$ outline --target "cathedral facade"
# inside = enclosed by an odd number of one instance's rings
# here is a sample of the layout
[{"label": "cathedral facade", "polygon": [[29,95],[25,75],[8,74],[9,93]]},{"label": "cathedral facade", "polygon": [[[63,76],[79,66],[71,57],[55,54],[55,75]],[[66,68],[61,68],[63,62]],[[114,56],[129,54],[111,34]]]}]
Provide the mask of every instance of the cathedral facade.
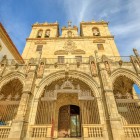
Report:
[{"label": "cathedral facade", "polygon": [[[140,58],[136,49],[134,49],[134,55],[122,57],[118,51],[114,39],[108,28],[108,23],[104,21],[95,22],[93,21],[89,22],[80,22],[80,33],[77,26],[71,26],[71,22],[68,22],[68,27],[62,27],[60,32],[58,23],[36,23],[32,25],[32,29],[30,35],[26,40],[26,44],[21,58],[15,50],[15,57],[9,58],[4,54],[0,61],[0,139],[5,140],[79,140],[140,140],[140,101],[133,85],[140,87]],[[0,36],[5,41],[4,35]]]}]

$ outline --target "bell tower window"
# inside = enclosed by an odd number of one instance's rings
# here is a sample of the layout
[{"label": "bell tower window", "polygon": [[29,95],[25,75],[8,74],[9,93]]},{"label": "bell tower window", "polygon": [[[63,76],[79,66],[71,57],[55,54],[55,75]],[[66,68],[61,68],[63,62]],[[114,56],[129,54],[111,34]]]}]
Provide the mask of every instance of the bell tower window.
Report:
[{"label": "bell tower window", "polygon": [[37,45],[36,51],[40,51],[41,53],[43,46],[44,45]]},{"label": "bell tower window", "polygon": [[45,38],[51,37],[50,36],[50,29],[47,29],[45,33]]},{"label": "bell tower window", "polygon": [[37,38],[41,38],[42,36],[43,30],[39,30],[37,34]]},{"label": "bell tower window", "polygon": [[92,28],[93,36],[100,36],[100,33],[98,28],[96,27],[94,27]]}]

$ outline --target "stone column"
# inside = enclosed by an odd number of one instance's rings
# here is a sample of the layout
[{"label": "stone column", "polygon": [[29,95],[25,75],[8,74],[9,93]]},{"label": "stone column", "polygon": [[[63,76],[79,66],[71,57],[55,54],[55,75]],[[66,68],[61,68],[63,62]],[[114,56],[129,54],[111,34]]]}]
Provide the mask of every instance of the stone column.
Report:
[{"label": "stone column", "polygon": [[25,116],[27,109],[29,99],[30,95],[30,92],[24,91],[23,90],[23,94],[22,94],[18,109],[17,114],[15,118],[12,123],[11,130],[8,138],[11,140],[19,140],[23,139],[21,137],[23,136],[21,136],[23,128],[23,124],[26,123],[25,120]]},{"label": "stone column", "polygon": [[103,135],[105,139],[106,140],[108,139],[107,132],[107,127],[105,127],[106,122],[105,121],[105,114],[103,106],[103,101],[101,97],[95,97],[97,98],[98,110],[99,108],[100,121],[103,126]]},{"label": "stone column", "polygon": [[38,104],[39,100],[38,98],[33,98],[32,101],[33,101],[31,107],[29,118],[29,125],[27,126],[29,126],[27,130],[26,137],[26,139],[30,139],[32,134],[32,127],[29,127],[35,125],[35,121],[36,117]]},{"label": "stone column", "polygon": [[99,65],[101,84],[102,84],[102,94],[103,100],[105,111],[106,116],[106,120],[108,132],[109,140],[121,140],[122,136],[124,136],[124,133],[123,128],[121,122],[120,116],[118,112],[114,96],[112,88],[112,85],[111,80],[108,73],[107,72],[105,68],[104,63],[103,63]]}]

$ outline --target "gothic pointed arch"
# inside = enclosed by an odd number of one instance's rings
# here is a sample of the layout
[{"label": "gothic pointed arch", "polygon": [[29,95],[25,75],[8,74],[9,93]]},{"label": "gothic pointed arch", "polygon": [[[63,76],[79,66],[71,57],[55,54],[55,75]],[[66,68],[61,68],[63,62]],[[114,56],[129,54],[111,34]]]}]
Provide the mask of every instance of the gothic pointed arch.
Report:
[{"label": "gothic pointed arch", "polygon": [[1,87],[0,92],[0,125],[9,126],[11,126],[12,122],[15,118],[17,114],[19,105],[21,98],[23,89],[23,85],[19,79],[18,78],[15,78],[11,79]]},{"label": "gothic pointed arch", "polygon": [[112,74],[112,80],[113,92],[117,107],[119,113],[121,117],[122,123],[123,125],[134,124],[140,124],[140,119],[139,121],[140,115],[140,107],[138,97],[134,88],[133,89],[134,84],[137,84],[139,87],[140,82],[140,78],[133,72],[129,70],[123,69],[119,69],[115,71]]},{"label": "gothic pointed arch", "polygon": [[[93,78],[88,75],[84,73],[79,71],[72,70],[70,71],[69,72],[69,77],[76,79],[78,79],[82,81],[88,85],[89,85],[89,86],[91,89],[95,97],[98,97],[100,93],[99,92],[98,86],[99,88],[99,86],[97,82],[92,79]],[[39,98],[40,97],[45,86],[50,84],[54,81],[56,81],[62,78],[65,78],[65,71],[60,71],[53,73],[48,76],[47,76],[44,78],[42,80],[38,85],[39,88],[38,89],[36,93],[35,98]]]},{"label": "gothic pointed arch", "polygon": [[17,79],[21,82],[24,87],[25,83],[24,80],[25,82],[25,75],[23,73],[19,72],[12,72],[10,73],[6,74],[8,75],[3,76],[1,80],[0,81],[0,89],[1,89],[3,85],[7,84],[10,80]]},{"label": "gothic pointed arch", "polygon": [[125,76],[132,80],[132,81],[140,87],[140,77],[136,75],[133,71],[127,69],[121,68],[119,69],[118,69],[114,71],[113,71],[111,75],[112,83],[114,83],[114,81],[115,81],[117,77],[121,76]]}]

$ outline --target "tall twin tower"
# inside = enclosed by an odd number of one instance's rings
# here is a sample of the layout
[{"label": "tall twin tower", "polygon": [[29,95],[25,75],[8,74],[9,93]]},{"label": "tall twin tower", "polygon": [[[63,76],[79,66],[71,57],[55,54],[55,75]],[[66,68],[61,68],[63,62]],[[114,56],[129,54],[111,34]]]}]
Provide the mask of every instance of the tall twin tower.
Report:
[{"label": "tall twin tower", "polygon": [[29,36],[26,40],[26,44],[22,56],[24,62],[18,64],[16,60],[9,60],[5,58],[1,61],[0,74],[1,72],[0,87],[0,138],[6,140],[140,140],[140,101],[133,85],[140,87],[140,57],[136,49],[134,49],[134,55],[126,57],[120,56],[114,41],[114,36],[111,35],[108,28],[108,23],[104,21],[95,22],[95,21],[89,22],[80,22],[80,34],[77,26],[72,26],[70,21],[68,23],[68,27],[62,27],[61,32],[58,23],[37,23],[33,24],[31,32]]}]

